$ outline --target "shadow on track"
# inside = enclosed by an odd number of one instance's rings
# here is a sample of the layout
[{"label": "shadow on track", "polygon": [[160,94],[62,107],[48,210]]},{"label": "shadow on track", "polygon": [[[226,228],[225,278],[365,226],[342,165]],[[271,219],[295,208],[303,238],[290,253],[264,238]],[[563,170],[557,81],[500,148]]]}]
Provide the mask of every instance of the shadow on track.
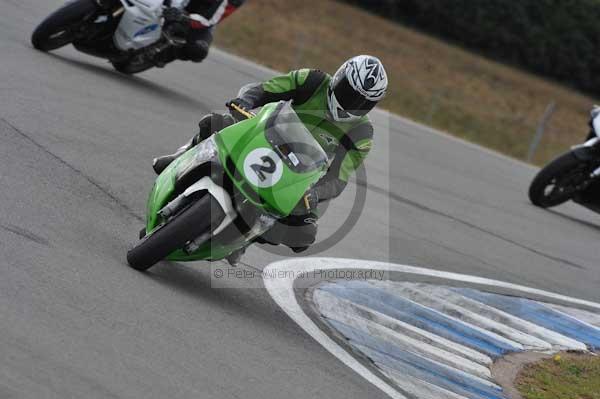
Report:
[{"label": "shadow on track", "polygon": [[[600,232],[600,225],[571,216],[557,211],[552,209],[547,209],[546,211],[566,220],[580,224]],[[594,211],[588,210],[592,213]]]},{"label": "shadow on track", "polygon": [[159,85],[155,83],[137,76],[127,75],[105,67],[80,60],[67,57],[54,53],[47,53],[45,54],[55,59],[79,68],[93,73],[98,76],[102,76],[117,81],[121,84],[128,87],[143,91],[147,94],[159,97],[163,100],[176,103],[182,106],[188,107],[201,112],[210,112],[210,107],[194,98],[165,87]]},{"label": "shadow on track", "polygon": [[233,289],[213,288],[211,284],[211,269],[208,263],[204,262],[202,266],[189,267],[179,263],[161,262],[143,275],[160,285],[168,287],[176,292],[201,301],[205,303],[209,302],[227,315],[232,315],[279,328],[283,326],[291,332],[296,331],[292,323],[273,322],[276,320],[281,320],[285,315],[269,296],[264,288],[242,287]]}]

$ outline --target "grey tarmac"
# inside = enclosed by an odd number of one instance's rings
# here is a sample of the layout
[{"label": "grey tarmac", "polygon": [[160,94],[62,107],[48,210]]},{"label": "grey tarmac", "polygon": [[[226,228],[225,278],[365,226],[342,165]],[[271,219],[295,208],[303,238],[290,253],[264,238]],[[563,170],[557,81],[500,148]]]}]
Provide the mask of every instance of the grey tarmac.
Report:
[{"label": "grey tarmac", "polygon": [[[213,289],[209,263],[179,264],[162,263],[144,275],[126,266],[125,254],[143,223],[145,200],[154,178],[151,163],[153,156],[174,150],[195,132],[198,119],[209,110],[224,110],[224,102],[234,96],[241,85],[269,77],[268,70],[215,49],[203,64],[178,63],[134,77],[119,75],[105,62],[66,48],[51,54],[36,52],[28,42],[34,26],[59,5],[60,1],[4,0],[0,4],[0,355],[0,398],[313,398],[384,398],[383,394],[334,358],[293,323],[260,287],[260,278],[233,280],[230,289]],[[527,202],[526,189],[536,169],[442,135],[408,121],[379,112],[374,117],[377,129],[374,151],[367,164],[367,202],[357,225],[341,242],[319,255],[395,262],[498,279],[600,302],[600,219],[597,215],[571,204],[550,212],[536,209]],[[350,211],[356,186],[352,184],[321,220],[320,239],[335,230]],[[256,247],[247,251],[242,268],[257,271],[280,258]]]}]

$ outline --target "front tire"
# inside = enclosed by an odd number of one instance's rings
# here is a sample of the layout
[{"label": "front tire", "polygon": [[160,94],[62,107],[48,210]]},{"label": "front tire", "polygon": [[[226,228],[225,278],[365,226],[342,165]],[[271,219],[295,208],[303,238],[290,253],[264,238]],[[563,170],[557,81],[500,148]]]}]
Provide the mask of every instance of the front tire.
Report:
[{"label": "front tire", "polygon": [[96,4],[91,0],[76,0],[65,5],[53,13],[40,23],[32,34],[31,41],[34,48],[45,52],[57,49],[73,42],[75,36],[71,29],[75,25],[86,17],[94,13],[97,9]]},{"label": "front tire", "polygon": [[132,268],[141,271],[145,271],[175,251],[184,247],[186,243],[217,227],[226,216],[220,205],[210,194],[206,194],[186,209],[171,219],[164,225],[154,232],[143,239],[127,253],[127,261]]},{"label": "front tire", "polygon": [[577,191],[576,187],[582,178],[586,178],[587,165],[576,157],[571,151],[558,157],[542,169],[536,176],[532,182],[529,189],[529,197],[531,202],[535,205],[542,208],[548,208],[560,205],[571,199],[575,195]]}]

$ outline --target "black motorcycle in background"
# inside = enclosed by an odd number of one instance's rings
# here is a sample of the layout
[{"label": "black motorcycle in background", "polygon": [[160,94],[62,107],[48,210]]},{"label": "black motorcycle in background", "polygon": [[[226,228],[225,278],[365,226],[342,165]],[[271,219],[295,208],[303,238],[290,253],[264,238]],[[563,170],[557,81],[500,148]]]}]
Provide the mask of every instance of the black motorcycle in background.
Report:
[{"label": "black motorcycle in background", "polygon": [[549,208],[557,206],[571,200],[596,212],[600,212],[600,136],[595,132],[599,132],[595,125],[598,124],[600,129],[600,118],[596,115],[596,119],[592,119],[592,130],[585,143],[572,147],[570,151],[559,156],[539,171],[531,183],[529,190],[529,198],[534,205],[543,208]]}]

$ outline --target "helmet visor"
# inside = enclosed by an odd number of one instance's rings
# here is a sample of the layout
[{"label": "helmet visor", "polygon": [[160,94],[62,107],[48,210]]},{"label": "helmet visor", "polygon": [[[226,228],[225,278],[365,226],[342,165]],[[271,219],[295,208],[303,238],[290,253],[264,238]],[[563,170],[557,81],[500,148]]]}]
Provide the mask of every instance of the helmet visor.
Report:
[{"label": "helmet visor", "polygon": [[371,101],[367,99],[353,88],[349,82],[346,76],[344,76],[335,83],[333,90],[335,96],[339,104],[343,109],[346,112],[352,115],[359,116],[363,116],[373,109],[377,103],[376,101]]}]

